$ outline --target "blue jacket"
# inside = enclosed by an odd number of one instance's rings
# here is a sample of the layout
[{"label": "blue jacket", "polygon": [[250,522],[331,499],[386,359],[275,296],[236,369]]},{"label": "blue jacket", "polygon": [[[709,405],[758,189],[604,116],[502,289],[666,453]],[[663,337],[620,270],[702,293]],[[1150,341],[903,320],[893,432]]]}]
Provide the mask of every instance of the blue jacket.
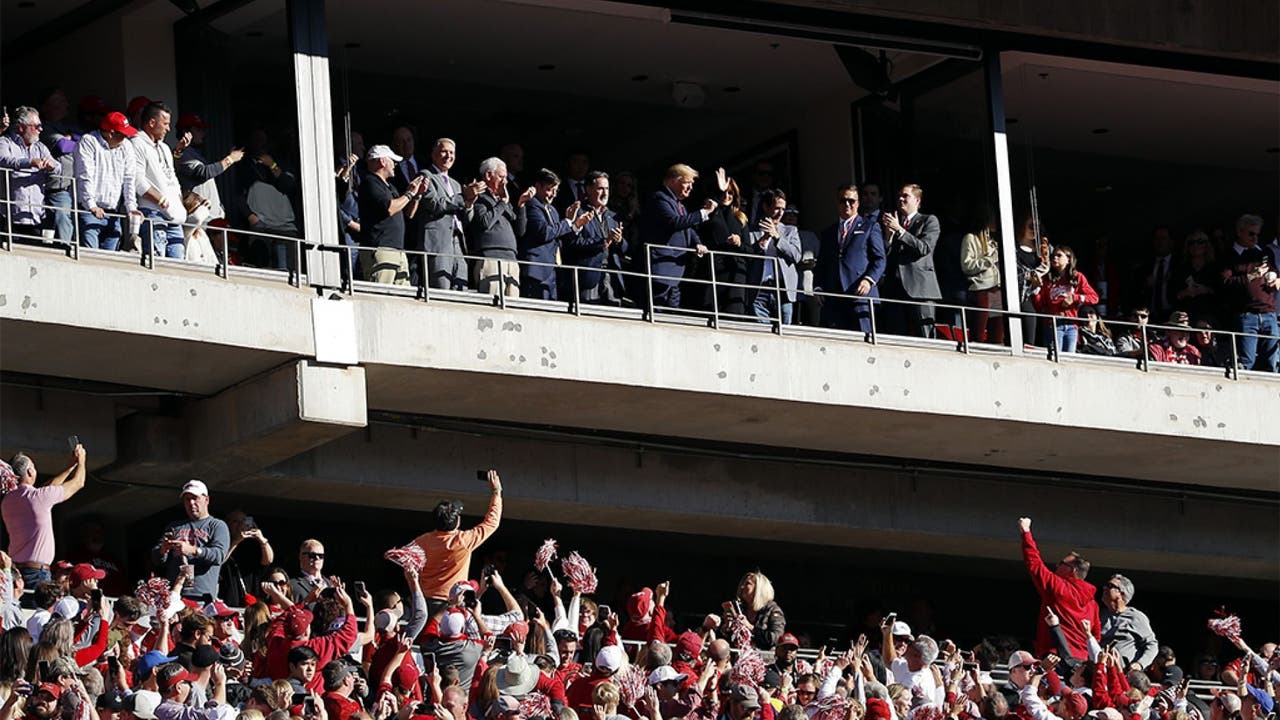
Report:
[{"label": "blue jacket", "polygon": [[838,236],[841,223],[837,222],[822,231],[814,281],[815,288],[829,293],[852,294],[861,279],[866,278],[872,280],[873,286],[870,296],[879,297],[875,286],[883,276],[886,265],[886,255],[880,225],[870,218],[857,215],[842,248]]},{"label": "blue jacket", "polygon": [[[684,275],[686,267],[696,257],[695,253],[665,248],[693,248],[701,242],[694,228],[704,221],[700,211],[681,211],[680,203],[666,187],[650,195],[643,206],[640,225],[640,240],[642,247],[638,249],[637,266],[642,271],[645,267],[644,253],[647,248],[650,253],[652,272],[656,275],[672,279],[656,281],[668,285],[676,285]],[[666,247],[645,248],[649,245]]]},{"label": "blue jacket", "polygon": [[[620,225],[614,212],[605,208],[592,218],[576,235],[566,238],[562,250],[562,259],[565,264],[587,268],[614,270],[622,270],[623,258],[629,249],[625,238],[606,252],[605,245],[606,236]],[[579,271],[579,289],[584,290],[599,287],[605,276],[598,272]]]},{"label": "blue jacket", "polygon": [[556,261],[557,249],[575,234],[570,221],[561,218],[554,206],[543,203],[539,198],[535,197],[528,201],[523,209],[526,220],[524,233],[519,240],[519,259],[549,265],[521,266],[523,296],[552,300],[557,299],[556,269],[553,265]]}]

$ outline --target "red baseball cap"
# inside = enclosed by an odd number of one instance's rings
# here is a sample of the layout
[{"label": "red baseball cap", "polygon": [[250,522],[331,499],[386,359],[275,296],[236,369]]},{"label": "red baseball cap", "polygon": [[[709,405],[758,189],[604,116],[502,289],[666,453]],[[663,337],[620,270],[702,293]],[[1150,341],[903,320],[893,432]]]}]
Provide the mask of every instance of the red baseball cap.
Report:
[{"label": "red baseball cap", "polygon": [[285,612],[285,627],[287,634],[291,637],[300,637],[312,623],[314,617],[312,613],[300,605],[294,605]]},{"label": "red baseball cap", "polygon": [[503,631],[502,635],[510,638],[517,643],[522,643],[526,641],[528,636],[529,628],[528,624],[522,620],[511,624]]},{"label": "red baseball cap", "polygon": [[89,563],[81,563],[75,565],[70,571],[69,581],[73,586],[84,582],[89,579],[95,579],[100,580],[106,577],[106,572],[96,567]]},{"label": "red baseball cap", "polygon": [[33,694],[41,692],[48,692],[55,700],[59,699],[62,692],[61,686],[56,683],[50,682],[46,682],[38,685],[34,688]]},{"label": "red baseball cap", "polygon": [[126,116],[119,112],[109,112],[103,119],[100,128],[105,131],[112,131],[121,133],[126,137],[134,137],[137,133],[137,129],[133,127]]},{"label": "red baseball cap", "polygon": [[784,633],[778,640],[775,645],[775,647],[780,647],[789,645],[798,649],[799,645],[797,638],[791,633]]},{"label": "red baseball cap", "polygon": [[184,669],[162,680],[162,688],[167,690],[182,682],[198,682],[199,676]]},{"label": "red baseball cap", "polygon": [[190,112],[186,112],[179,115],[177,126],[180,129],[196,128],[205,129],[212,127],[197,114]]}]

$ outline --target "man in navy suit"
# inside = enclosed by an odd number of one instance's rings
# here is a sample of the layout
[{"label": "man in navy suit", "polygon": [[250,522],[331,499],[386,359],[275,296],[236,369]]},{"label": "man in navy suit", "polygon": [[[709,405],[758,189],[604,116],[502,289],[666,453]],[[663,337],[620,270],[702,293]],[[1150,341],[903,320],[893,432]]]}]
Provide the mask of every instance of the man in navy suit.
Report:
[{"label": "man in navy suit", "polygon": [[[680,307],[680,282],[695,256],[706,254],[707,250],[694,228],[705,221],[715,208],[715,200],[708,199],[703,208],[691,213],[682,205],[692,190],[698,175],[694,169],[685,164],[675,164],[667,170],[663,183],[663,189],[654,193],[646,200],[641,214],[640,243],[637,265],[641,269],[646,267],[644,253],[648,253],[652,272],[656,276],[652,283],[653,305],[657,307]],[[717,186],[723,192],[729,185],[723,169],[717,169]],[[644,298],[637,298],[638,302],[645,303]]]},{"label": "man in navy suit", "polygon": [[562,219],[553,204],[561,179],[552,171],[544,168],[535,173],[532,197],[523,208],[525,215],[524,231],[519,241],[519,260],[541,264],[521,266],[523,296],[556,301],[558,293],[555,265],[562,246],[570,241],[592,217],[591,211],[581,212],[577,201],[568,207],[568,217]]},{"label": "man in navy suit", "polygon": [[898,196],[898,213],[883,213],[881,220],[886,246],[886,272],[880,291],[883,298],[916,301],[924,304],[879,304],[884,333],[934,337],[935,311],[932,301],[941,299],[941,290],[935,272],[933,254],[940,236],[940,224],[937,217],[919,212],[923,193],[919,185],[910,184],[903,187]]},{"label": "man in navy suit", "polygon": [[[859,215],[859,192],[855,185],[843,185],[836,192],[838,222],[822,230],[814,282],[814,290],[863,298],[878,298],[877,286],[885,271],[886,257],[880,227],[871,218]],[[871,332],[869,300],[842,299],[821,295],[821,326],[849,330],[858,329],[865,333]]]},{"label": "man in navy suit", "polygon": [[[626,303],[624,278],[620,273],[628,247],[621,224],[613,211],[609,209],[610,181],[608,174],[600,171],[591,171],[586,177],[586,205],[591,218],[576,235],[566,238],[562,250],[562,259],[565,265],[593,269],[578,271],[579,298],[581,302],[618,305]],[[560,285],[567,292],[573,286],[570,272],[564,272]]]}]

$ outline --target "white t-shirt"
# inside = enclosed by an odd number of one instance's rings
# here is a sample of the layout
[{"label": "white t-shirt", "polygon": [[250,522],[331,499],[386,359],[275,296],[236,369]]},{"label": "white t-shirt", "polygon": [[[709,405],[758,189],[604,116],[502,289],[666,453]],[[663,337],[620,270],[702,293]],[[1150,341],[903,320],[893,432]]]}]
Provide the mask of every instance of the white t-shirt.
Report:
[{"label": "white t-shirt", "polygon": [[908,668],[908,664],[905,658],[899,657],[892,662],[890,667],[896,682],[911,690],[914,694],[918,692],[924,697],[927,703],[942,705],[945,701],[943,689],[938,686],[931,667],[927,665],[912,673]]}]

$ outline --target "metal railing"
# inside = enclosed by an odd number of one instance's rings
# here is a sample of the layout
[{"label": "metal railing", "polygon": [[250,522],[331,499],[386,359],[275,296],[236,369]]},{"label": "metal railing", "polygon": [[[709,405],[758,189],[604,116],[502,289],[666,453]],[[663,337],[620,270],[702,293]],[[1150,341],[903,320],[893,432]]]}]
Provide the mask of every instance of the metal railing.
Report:
[{"label": "metal railing", "polygon": [[[499,258],[461,253],[436,253],[418,250],[402,250],[410,266],[411,284],[378,283],[357,279],[358,257],[370,262],[374,248],[344,245],[324,245],[301,238],[237,228],[205,227],[217,257],[215,273],[226,280],[237,274],[270,278],[285,274],[290,285],[355,294],[408,295],[426,303],[437,300],[491,303],[495,306],[618,317],[632,317],[652,323],[701,321],[711,328],[731,327],[737,330],[763,329],[777,335],[833,336],[875,345],[886,342],[949,348],[961,353],[1012,354],[1015,348],[970,338],[978,326],[1007,325],[1028,318],[1047,330],[1047,343],[1039,348],[1050,362],[1093,362],[1130,364],[1144,373],[1156,369],[1204,372],[1206,366],[1234,380],[1240,377],[1239,343],[1244,338],[1280,340],[1274,335],[1107,320],[1109,328],[1132,328],[1142,350],[1134,356],[1111,356],[1061,352],[1057,342],[1058,328],[1066,324],[1085,327],[1087,320],[1042,313],[935,302],[864,296],[815,289],[810,292],[783,285],[783,261],[775,256],[734,251],[643,245],[643,270]],[[1152,331],[1208,332],[1230,356],[1224,367],[1205,357],[1201,367],[1151,360]],[[494,260],[516,269],[515,283],[525,283],[530,268],[547,269],[556,280],[557,300],[507,295],[508,276],[501,271],[493,284],[499,291],[482,294],[471,289],[478,264]],[[796,292],[795,309],[812,298],[824,303],[852,303],[858,310],[849,314],[858,321],[865,317],[866,329],[787,323],[783,309],[786,294]],[[230,264],[231,236],[286,244],[291,250],[292,268],[260,268]],[[47,243],[62,246],[73,261],[87,253],[96,257],[122,257],[123,253],[82,247],[79,217],[87,212],[74,201],[71,208],[11,200],[12,170],[2,170],[5,192],[0,211],[15,206],[74,213],[75,240],[41,238]],[[950,314],[959,324],[933,322],[930,336],[883,333],[882,309],[887,306],[916,307],[933,315]],[[307,273],[305,254],[312,251],[336,254],[342,270],[340,282],[327,282]],[[722,258],[741,263],[751,277],[753,263],[772,266],[771,282],[751,283],[716,276]],[[630,286],[619,304],[583,299],[583,273],[598,277],[596,282]],[[685,293],[703,289],[707,295],[707,307],[670,307],[659,301],[663,288],[679,287]],[[654,264],[667,263],[688,266],[690,256],[705,257],[710,277],[654,274]],[[433,286],[430,270],[433,259],[457,260],[464,277],[450,276],[449,288]],[[151,232],[139,232],[138,253],[142,267],[153,269],[157,264]],[[13,212],[5,212],[5,232],[0,235],[0,249],[11,252],[14,238],[33,237],[14,231]],[[722,292],[742,291],[743,312],[722,308]],[[754,301],[762,292],[773,295],[769,315],[762,317],[754,311]],[[143,217],[139,230],[174,224]],[[159,264],[181,268],[186,262],[164,257]],[[127,232],[128,216],[109,212],[105,216],[119,219]],[[561,287],[567,283],[568,297],[559,297]],[[1252,373],[1253,377],[1275,377],[1270,373]]]}]

